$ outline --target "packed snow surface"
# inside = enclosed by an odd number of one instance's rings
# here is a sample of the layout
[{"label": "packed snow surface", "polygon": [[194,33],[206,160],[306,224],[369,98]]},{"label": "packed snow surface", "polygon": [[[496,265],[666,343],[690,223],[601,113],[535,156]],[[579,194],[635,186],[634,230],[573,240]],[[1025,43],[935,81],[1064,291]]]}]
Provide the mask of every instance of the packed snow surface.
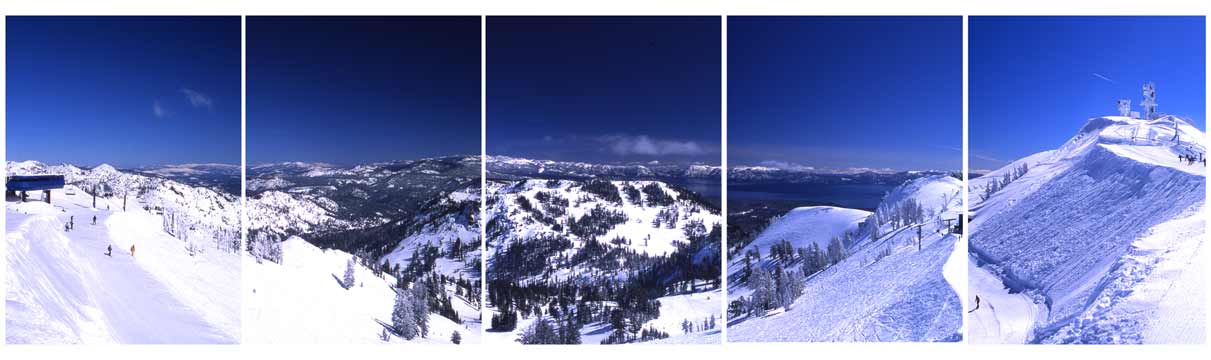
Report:
[{"label": "packed snow surface", "polygon": [[[129,200],[128,210],[122,211],[122,198],[97,198],[97,208],[92,207],[92,197],[73,185],[52,192],[52,204],[41,202],[39,195],[32,194],[29,203],[10,198],[6,203],[6,239],[7,243],[6,338],[7,343],[77,344],[120,343],[132,344],[237,343],[240,339],[240,257],[238,253],[217,250],[200,225],[182,238],[193,239],[185,242],[163,231],[161,216],[143,208],[154,205],[171,206],[174,199],[188,205],[199,205],[158,192]],[[75,228],[66,232],[64,225],[74,218]],[[192,254],[186,248],[192,244],[198,246]],[[181,184],[172,184],[179,191],[186,189]],[[221,219],[223,214],[213,213],[213,219]],[[112,246],[112,256],[106,255],[108,246]]]},{"label": "packed snow surface", "polygon": [[[1205,157],[1204,134],[1186,120],[1171,115],[1150,121],[1114,116],[1091,119],[1079,133],[1057,149],[1030,156],[970,182],[973,202],[971,253],[977,265],[970,270],[971,301],[977,296],[991,303],[970,313],[972,342],[1013,343],[1174,343],[1201,342],[1204,331],[1201,249],[1205,233],[1206,168],[1202,163],[1183,161],[1182,156]],[[1030,170],[987,198],[979,195],[995,182],[1001,182],[1024,163]]]},{"label": "packed snow surface", "polygon": [[[949,176],[935,175],[911,180],[892,190],[884,199],[883,204],[891,206],[911,198],[920,203],[926,212],[924,222],[895,228],[888,224],[881,226],[880,236],[876,238],[870,232],[859,232],[859,225],[869,213],[858,210],[824,207],[798,208],[775,221],[749,247],[766,246],[763,239],[786,240],[798,248],[817,242],[824,248],[830,238],[849,232],[859,234],[847,258],[807,278],[804,293],[788,307],[776,309],[761,315],[744,315],[738,318],[729,318],[728,340],[735,342],[856,342],[957,341],[961,339],[962,307],[955,281],[956,247],[959,236],[948,231],[943,220],[956,218],[961,210],[961,181]],[[734,300],[741,296],[751,296],[753,290],[744,283],[735,283],[744,267],[742,259],[733,259],[729,265],[729,298]],[[786,266],[764,257],[757,266],[767,267]],[[922,238],[918,251],[916,227],[921,227]]]}]

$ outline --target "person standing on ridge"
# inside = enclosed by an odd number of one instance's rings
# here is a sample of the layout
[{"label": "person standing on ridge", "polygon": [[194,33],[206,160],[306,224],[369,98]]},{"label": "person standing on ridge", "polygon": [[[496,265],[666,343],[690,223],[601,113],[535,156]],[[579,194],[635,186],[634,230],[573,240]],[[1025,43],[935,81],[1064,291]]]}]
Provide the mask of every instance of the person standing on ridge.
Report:
[{"label": "person standing on ridge", "polygon": [[130,249],[131,256],[134,257],[135,255],[135,245],[132,244],[131,248]]}]

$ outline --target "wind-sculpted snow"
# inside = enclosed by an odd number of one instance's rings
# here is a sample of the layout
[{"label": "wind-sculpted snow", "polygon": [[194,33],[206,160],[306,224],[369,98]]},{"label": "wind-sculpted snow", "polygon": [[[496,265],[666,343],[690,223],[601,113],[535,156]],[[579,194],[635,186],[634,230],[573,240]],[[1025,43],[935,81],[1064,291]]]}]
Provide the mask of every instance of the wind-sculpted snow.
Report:
[{"label": "wind-sculpted snow", "polygon": [[[1169,342],[1171,338],[1146,339],[1143,335],[1151,322],[1146,316],[1130,315],[1154,309],[1158,300],[1126,302],[1144,284],[1158,280],[1167,284],[1184,276],[1179,269],[1159,280],[1150,270],[1170,252],[1189,247],[1199,248],[1204,233],[1201,222],[1182,227],[1190,236],[1164,242],[1160,249],[1140,249],[1140,240],[1178,230],[1157,227],[1164,223],[1201,214],[1206,192],[1205,165],[1185,163],[1178,156],[1205,154],[1202,132],[1177,117],[1166,117],[1151,121],[1117,117],[1092,118],[1079,134],[1056,150],[1031,157],[1029,171],[975,206],[971,253],[1013,292],[1038,293],[1036,301],[1047,307],[1046,315],[1030,324],[1030,329],[1012,331],[1032,334],[1026,341],[1069,343],[1112,343]],[[1005,168],[971,184],[974,195],[995,181],[1004,181]],[[973,296],[985,291],[992,293],[997,289],[973,287]],[[1191,320],[1154,326],[1186,326]],[[1174,139],[1174,124],[1178,125],[1178,139]]]},{"label": "wind-sculpted snow", "polygon": [[[889,209],[910,199],[921,205],[923,216],[919,221],[896,224],[888,220],[880,226],[877,238],[863,222],[873,222],[877,218],[874,214],[851,209],[816,207],[796,209],[774,222],[750,247],[758,246],[766,237],[788,241],[796,250],[815,243],[824,248],[832,237],[855,236],[844,259],[807,277],[802,294],[787,306],[765,311],[756,310],[729,319],[728,340],[740,342],[929,342],[961,340],[962,312],[959,293],[948,277],[959,236],[951,233],[942,220],[956,218],[961,209],[961,181],[950,176],[934,175],[908,181],[889,192],[879,209]],[[743,257],[735,255],[729,264],[729,300],[751,299],[756,293],[744,276],[745,264]],[[778,268],[787,273],[798,271],[805,260],[777,260],[763,251],[761,260],[752,266],[763,269]],[[918,226],[922,237],[918,246]]]}]

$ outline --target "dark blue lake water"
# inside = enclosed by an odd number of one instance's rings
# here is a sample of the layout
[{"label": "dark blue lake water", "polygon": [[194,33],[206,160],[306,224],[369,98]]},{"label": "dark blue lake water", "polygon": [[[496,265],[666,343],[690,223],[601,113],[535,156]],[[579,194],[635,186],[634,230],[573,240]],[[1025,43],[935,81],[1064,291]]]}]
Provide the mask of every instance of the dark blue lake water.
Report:
[{"label": "dark blue lake water", "polygon": [[812,204],[821,203],[830,203],[849,208],[872,210],[881,202],[883,195],[895,186],[890,185],[874,184],[807,184],[777,183],[775,184],[757,184],[729,185],[728,194],[729,202],[733,200],[742,201],[754,201],[771,200],[808,203]]}]

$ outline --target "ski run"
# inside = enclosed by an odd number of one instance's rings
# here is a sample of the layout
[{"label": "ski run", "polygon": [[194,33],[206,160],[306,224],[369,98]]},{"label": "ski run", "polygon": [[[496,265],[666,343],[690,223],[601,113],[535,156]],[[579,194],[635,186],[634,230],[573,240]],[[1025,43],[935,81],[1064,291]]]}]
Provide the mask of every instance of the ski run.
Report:
[{"label": "ski run", "polygon": [[6,201],[7,283],[6,294],[6,339],[7,343],[78,344],[132,343],[139,344],[231,344],[241,342],[240,292],[239,213],[235,196],[168,180],[121,172],[106,164],[86,170],[69,165],[47,166],[36,162],[7,163],[9,174],[65,174],[67,187],[51,191],[51,203],[42,202],[37,192],[26,203],[12,197]]}]

